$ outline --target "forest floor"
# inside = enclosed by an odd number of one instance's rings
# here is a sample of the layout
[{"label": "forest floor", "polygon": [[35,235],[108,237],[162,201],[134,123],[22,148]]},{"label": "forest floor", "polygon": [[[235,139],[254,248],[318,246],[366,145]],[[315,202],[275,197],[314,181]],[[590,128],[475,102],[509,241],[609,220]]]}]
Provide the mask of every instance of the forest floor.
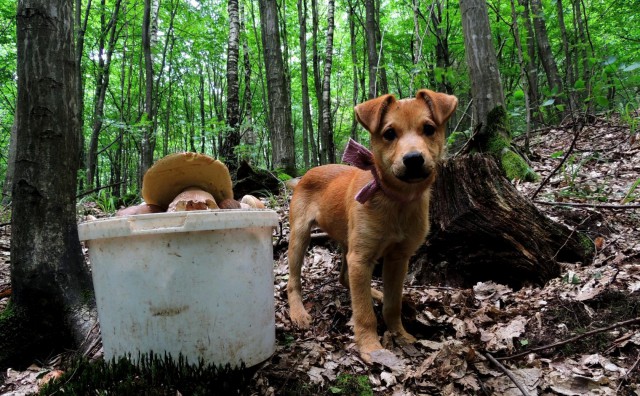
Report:
[{"label": "forest floor", "polygon": [[[562,263],[563,273],[543,286],[530,285],[517,290],[491,282],[479,283],[469,290],[445,285],[417,285],[408,281],[405,286],[407,304],[405,324],[420,340],[414,346],[398,348],[384,335],[383,344],[395,353],[395,358],[381,359],[370,367],[361,361],[354,346],[352,327],[349,322],[351,311],[348,292],[338,282],[340,254],[329,242],[317,243],[309,250],[303,271],[303,291],[306,305],[315,322],[309,331],[296,330],[289,320],[286,303],[287,266],[286,262],[287,222],[287,197],[282,197],[276,210],[280,213],[282,225],[275,233],[276,353],[256,370],[245,393],[260,395],[374,394],[387,395],[521,395],[516,382],[531,395],[640,395],[640,204],[640,140],[616,119],[597,119],[581,131],[567,160],[542,188],[536,199],[536,206],[551,218],[583,232],[593,240],[598,252],[588,263]],[[575,131],[567,125],[535,131],[531,141],[531,164],[544,180],[559,164],[571,146]],[[0,394],[20,395],[37,389],[36,378],[44,372],[61,367],[61,359],[35,364],[26,371],[8,370]],[[9,226],[0,228],[0,292],[9,288]],[[540,181],[534,183],[516,182],[516,187],[524,196],[531,197],[540,185]],[[0,310],[6,305],[7,297],[0,300]],[[375,306],[381,324],[381,306]],[[379,334],[385,329],[380,323]]]}]

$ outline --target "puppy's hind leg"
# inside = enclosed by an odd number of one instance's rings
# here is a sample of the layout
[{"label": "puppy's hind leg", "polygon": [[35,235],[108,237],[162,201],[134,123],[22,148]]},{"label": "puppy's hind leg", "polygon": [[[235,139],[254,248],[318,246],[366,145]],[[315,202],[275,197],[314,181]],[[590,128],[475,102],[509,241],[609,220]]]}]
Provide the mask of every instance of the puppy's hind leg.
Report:
[{"label": "puppy's hind leg", "polygon": [[[294,325],[302,329],[309,328],[312,318],[304,307],[302,299],[301,272],[305,254],[309,244],[312,222],[308,219],[308,215],[302,211],[298,211],[299,217],[291,216],[291,227],[290,240],[288,250],[289,277],[287,286],[288,300],[290,312],[290,317]],[[293,205],[290,212],[293,214]]]}]

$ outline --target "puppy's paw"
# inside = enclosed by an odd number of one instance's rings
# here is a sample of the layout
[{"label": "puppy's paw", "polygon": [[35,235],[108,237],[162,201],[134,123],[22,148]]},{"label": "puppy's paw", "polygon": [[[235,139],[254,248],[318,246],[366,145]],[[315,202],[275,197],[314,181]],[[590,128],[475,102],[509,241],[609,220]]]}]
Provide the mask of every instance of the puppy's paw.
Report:
[{"label": "puppy's paw", "polygon": [[402,329],[403,330],[392,332],[391,334],[397,344],[401,346],[409,345],[414,343],[418,341],[417,340],[413,335],[409,334],[406,330]]},{"label": "puppy's paw", "polygon": [[310,314],[306,310],[302,309],[290,309],[290,317],[292,322],[297,328],[302,329],[308,329],[312,322],[312,318]]}]

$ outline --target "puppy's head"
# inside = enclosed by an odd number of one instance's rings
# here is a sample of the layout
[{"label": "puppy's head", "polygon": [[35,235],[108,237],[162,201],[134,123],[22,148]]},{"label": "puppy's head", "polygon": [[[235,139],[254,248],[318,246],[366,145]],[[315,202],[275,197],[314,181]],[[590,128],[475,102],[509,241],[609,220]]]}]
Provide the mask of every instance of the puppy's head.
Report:
[{"label": "puppy's head", "polygon": [[397,100],[393,95],[387,94],[355,106],[356,119],[371,133],[371,146],[380,175],[389,186],[401,189],[410,185],[422,186],[431,184],[435,179],[436,162],[441,158],[444,149],[446,122],[456,109],[458,101],[454,96],[424,89],[417,92],[416,98]]}]

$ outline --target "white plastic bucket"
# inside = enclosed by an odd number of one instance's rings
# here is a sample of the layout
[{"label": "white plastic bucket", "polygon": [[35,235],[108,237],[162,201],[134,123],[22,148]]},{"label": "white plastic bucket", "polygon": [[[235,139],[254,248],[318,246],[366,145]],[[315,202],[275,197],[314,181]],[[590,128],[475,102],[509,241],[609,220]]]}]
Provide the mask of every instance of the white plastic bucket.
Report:
[{"label": "white plastic bucket", "polygon": [[275,350],[275,321],[273,288],[272,229],[278,222],[278,215],[272,210],[225,210],[221,211],[198,211],[151,214],[111,218],[83,223],[78,226],[80,238],[88,244],[104,350],[105,359],[130,355],[135,360],[139,353],[171,354],[175,359],[181,353],[192,364],[201,360],[218,365],[251,366],[268,359]]}]

